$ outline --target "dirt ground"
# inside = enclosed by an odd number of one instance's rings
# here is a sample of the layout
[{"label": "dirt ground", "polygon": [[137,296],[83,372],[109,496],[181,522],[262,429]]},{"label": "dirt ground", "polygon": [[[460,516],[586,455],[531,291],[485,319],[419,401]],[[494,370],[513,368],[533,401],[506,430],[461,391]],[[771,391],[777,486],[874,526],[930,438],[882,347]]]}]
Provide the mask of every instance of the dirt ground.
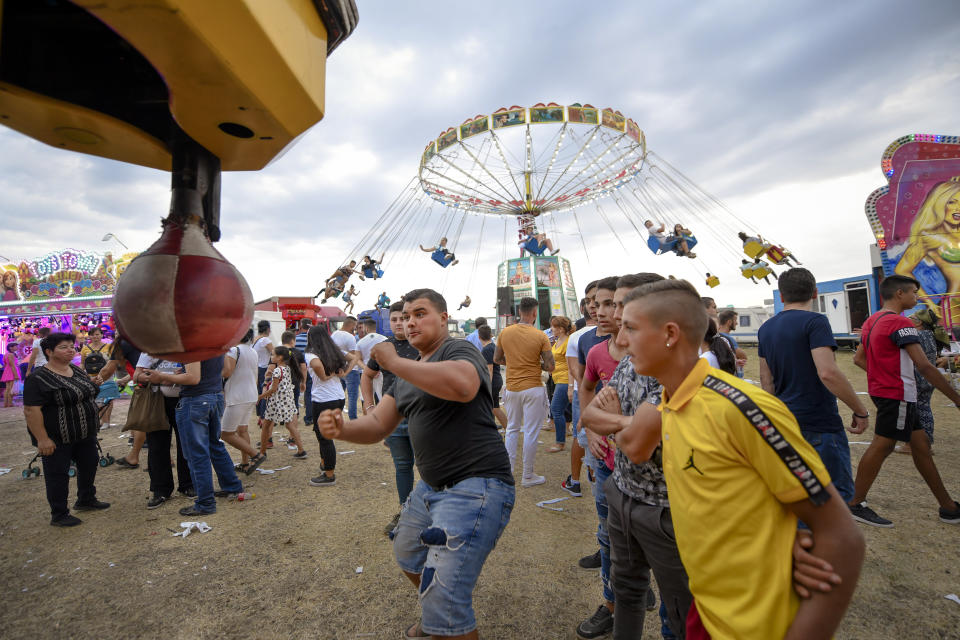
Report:
[{"label": "dirt ground", "polygon": [[[67,530],[50,527],[42,477],[23,480],[19,474],[33,455],[20,408],[0,409],[0,466],[13,470],[0,478],[0,637],[6,638],[338,638],[397,638],[418,616],[415,592],[395,566],[390,544],[381,531],[398,508],[390,452],[382,444],[365,446],[338,443],[337,486],[318,489],[307,484],[321,462],[310,431],[307,462],[294,461],[283,447],[271,451],[265,469],[292,465],[288,470],[245,478],[247,488],[258,495],[253,501],[221,503],[216,514],[205,518],[212,531],[181,538],[171,535],[183,519],[176,510],[189,502],[181,496],[156,510],[147,510],[148,483],[145,452],[138,471],[111,466],[97,472],[98,496],[113,505],[104,512],[79,514],[84,524]],[[569,471],[569,453],[546,454],[553,430],[541,432],[537,469],[549,479],[546,485],[517,491],[517,501],[510,524],[486,564],[473,599],[482,638],[541,639],[575,638],[574,627],[600,603],[599,575],[576,568],[576,559],[595,551],[596,516],[590,494],[560,502],[562,513],[535,507],[537,501],[565,496],[558,485]],[[938,522],[935,502],[907,456],[892,454],[869,497],[870,505],[897,524],[893,529],[863,528],[869,548],[858,591],[837,638],[959,638],[960,605],[943,597],[960,591],[960,567],[956,560],[958,529]],[[948,487],[960,495],[957,414],[940,394],[934,397],[937,426],[936,461]],[[126,440],[115,426],[101,433],[104,448],[116,457],[127,453]],[[866,391],[865,377],[847,352],[837,356],[857,390]],[[656,612],[648,614],[643,638],[660,638]],[[746,377],[757,379],[756,351],[752,351]],[[127,406],[120,404],[113,419],[121,422]],[[851,444],[855,462],[865,446]]]}]

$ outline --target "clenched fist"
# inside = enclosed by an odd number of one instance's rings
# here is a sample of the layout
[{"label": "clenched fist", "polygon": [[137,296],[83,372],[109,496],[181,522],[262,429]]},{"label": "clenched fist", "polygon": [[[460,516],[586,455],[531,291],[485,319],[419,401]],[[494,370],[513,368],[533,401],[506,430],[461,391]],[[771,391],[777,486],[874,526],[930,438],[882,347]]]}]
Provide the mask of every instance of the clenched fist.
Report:
[{"label": "clenched fist", "polygon": [[317,426],[323,436],[328,439],[339,439],[342,433],[343,427],[342,410],[340,409],[322,411],[317,419]]}]

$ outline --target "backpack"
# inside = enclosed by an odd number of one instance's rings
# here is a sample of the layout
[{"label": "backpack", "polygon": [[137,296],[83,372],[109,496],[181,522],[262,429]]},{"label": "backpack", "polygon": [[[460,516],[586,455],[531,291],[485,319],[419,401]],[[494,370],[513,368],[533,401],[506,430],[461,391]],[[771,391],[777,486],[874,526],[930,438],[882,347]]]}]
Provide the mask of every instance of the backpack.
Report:
[{"label": "backpack", "polygon": [[98,349],[91,352],[84,360],[84,371],[92,376],[98,373],[106,366],[107,362],[106,358],[102,353],[102,349],[108,345],[104,344]]}]

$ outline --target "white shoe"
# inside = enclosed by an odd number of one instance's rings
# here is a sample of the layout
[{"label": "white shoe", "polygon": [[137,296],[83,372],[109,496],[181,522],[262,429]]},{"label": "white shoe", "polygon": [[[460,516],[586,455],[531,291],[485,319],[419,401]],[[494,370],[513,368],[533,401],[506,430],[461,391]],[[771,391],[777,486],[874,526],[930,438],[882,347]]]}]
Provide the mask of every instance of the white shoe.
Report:
[{"label": "white shoe", "polygon": [[543,476],[534,474],[528,477],[523,477],[521,483],[522,487],[530,487],[546,483],[545,482],[545,477]]}]

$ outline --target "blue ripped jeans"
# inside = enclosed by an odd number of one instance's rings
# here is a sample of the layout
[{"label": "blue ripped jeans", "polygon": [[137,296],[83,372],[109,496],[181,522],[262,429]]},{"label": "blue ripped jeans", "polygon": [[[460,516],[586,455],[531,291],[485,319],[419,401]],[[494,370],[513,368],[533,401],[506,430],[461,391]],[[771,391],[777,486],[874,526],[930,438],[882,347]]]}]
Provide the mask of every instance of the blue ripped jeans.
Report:
[{"label": "blue ripped jeans", "polygon": [[398,564],[404,572],[421,575],[419,595],[421,607],[421,627],[425,633],[443,636],[463,635],[477,628],[472,603],[472,594],[486,558],[493,549],[509,520],[515,499],[515,487],[497,479],[475,477],[466,479],[442,491],[436,491],[423,481],[419,481],[403,507],[394,538],[394,553]]},{"label": "blue ripped jeans", "polygon": [[586,452],[584,462],[594,470],[594,482],[591,487],[595,500],[595,505],[598,517],[597,540],[600,547],[601,565],[600,569],[603,598],[608,602],[615,602],[615,597],[610,578],[610,542],[607,527],[608,505],[603,485],[613,472],[609,470],[603,460],[599,460],[590,454],[589,448],[585,447]]}]

